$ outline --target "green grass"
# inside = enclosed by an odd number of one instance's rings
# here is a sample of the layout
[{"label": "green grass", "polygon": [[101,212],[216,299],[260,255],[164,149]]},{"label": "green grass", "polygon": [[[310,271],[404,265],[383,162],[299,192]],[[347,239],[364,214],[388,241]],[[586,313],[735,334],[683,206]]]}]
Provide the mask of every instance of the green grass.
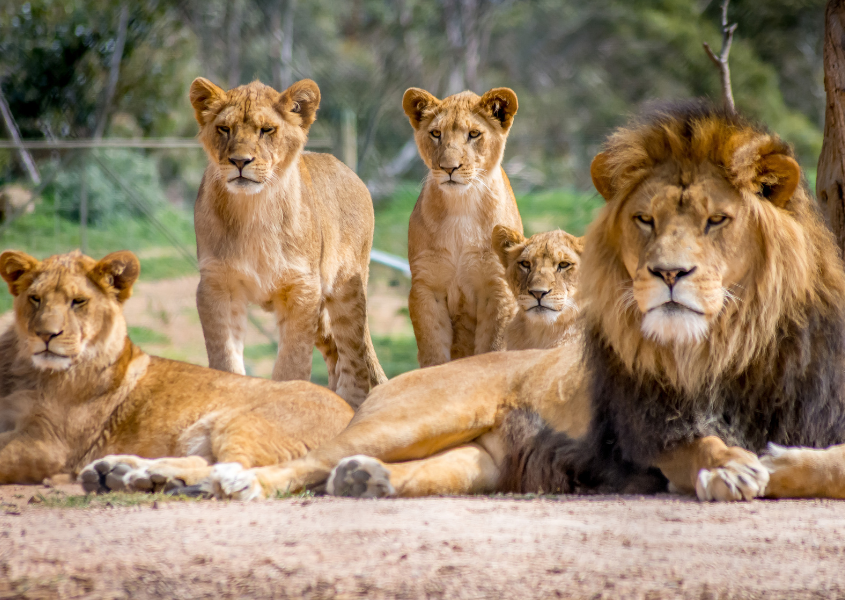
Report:
[{"label": "green grass", "polygon": [[[413,337],[404,337],[373,336],[373,343],[380,363],[389,379],[401,374],[418,368],[416,343]],[[244,355],[248,373],[251,369],[248,362],[266,359],[274,360],[276,356],[276,344],[267,343],[245,346]],[[311,381],[320,385],[328,385],[328,374],[326,365],[319,351],[315,348],[312,355],[312,370]]]},{"label": "green grass", "polygon": [[47,508],[83,508],[147,506],[157,502],[190,501],[196,501],[199,499],[185,496],[175,496],[158,493],[151,494],[143,493],[112,492],[99,495],[90,494],[84,495],[71,495],[57,490],[53,490],[45,494],[38,493],[33,498],[32,503]]},{"label": "green grass", "polygon": [[130,337],[133,342],[139,345],[152,344],[169,344],[170,340],[169,337],[161,333],[146,327],[140,326],[128,326],[128,332]]}]

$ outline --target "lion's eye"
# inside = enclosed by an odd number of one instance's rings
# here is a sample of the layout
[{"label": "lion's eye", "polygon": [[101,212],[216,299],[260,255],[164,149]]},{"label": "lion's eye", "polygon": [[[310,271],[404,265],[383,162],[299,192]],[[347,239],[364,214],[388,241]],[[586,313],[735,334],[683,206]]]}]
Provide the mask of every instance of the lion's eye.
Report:
[{"label": "lion's eye", "polygon": [[29,300],[33,305],[33,306],[37,307],[40,305],[41,299],[39,296],[35,295],[31,295],[29,296]]},{"label": "lion's eye", "polygon": [[730,218],[726,215],[722,214],[711,215],[707,220],[707,224],[705,230],[707,232],[713,228],[718,227],[728,222]]},{"label": "lion's eye", "polygon": [[224,135],[228,135],[230,131],[230,128],[225,126],[218,126],[217,128],[218,132]]},{"label": "lion's eye", "polygon": [[71,303],[71,307],[74,308],[78,308],[85,305],[86,304],[88,300],[85,298],[74,298]]},{"label": "lion's eye", "polygon": [[649,215],[638,213],[633,217],[637,224],[649,229],[653,228],[654,221],[653,217]]},{"label": "lion's eye", "polygon": [[266,135],[272,134],[275,130],[275,128],[271,127],[262,127],[260,131],[262,136],[263,135],[268,134]]},{"label": "lion's eye", "polygon": [[572,266],[572,263],[564,261],[564,262],[559,263],[558,268],[559,271],[564,271],[568,269]]},{"label": "lion's eye", "polygon": [[521,261],[517,264],[523,268],[526,269],[530,269],[531,265],[532,264],[528,261]]},{"label": "lion's eye", "polygon": [[430,135],[434,138],[439,139],[441,136],[441,131],[437,129],[435,129],[430,131]]},{"label": "lion's eye", "polygon": [[478,138],[481,134],[482,133],[478,130],[473,130],[469,132],[469,137],[472,139]]}]

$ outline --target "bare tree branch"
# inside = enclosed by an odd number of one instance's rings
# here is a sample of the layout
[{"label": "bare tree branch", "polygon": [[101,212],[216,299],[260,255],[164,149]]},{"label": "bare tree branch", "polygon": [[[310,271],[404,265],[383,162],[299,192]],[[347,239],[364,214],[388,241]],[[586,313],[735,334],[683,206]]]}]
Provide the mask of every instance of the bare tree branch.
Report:
[{"label": "bare tree branch", "polygon": [[713,51],[707,42],[703,42],[703,46],[708,56],[720,71],[723,100],[726,110],[731,113],[736,113],[730,78],[730,71],[728,61],[733,35],[737,27],[736,23],[729,25],[727,16],[728,10],[729,0],[723,0],[722,7],[722,15],[721,22],[723,35],[721,53],[717,56]]},{"label": "bare tree branch", "polygon": [[95,130],[93,136],[96,140],[102,138],[108,122],[112,102],[116,91],[119,75],[120,65],[122,58],[127,34],[127,30],[129,15],[129,9],[128,5],[125,1],[121,8],[115,45],[110,66],[108,79],[103,102]]}]

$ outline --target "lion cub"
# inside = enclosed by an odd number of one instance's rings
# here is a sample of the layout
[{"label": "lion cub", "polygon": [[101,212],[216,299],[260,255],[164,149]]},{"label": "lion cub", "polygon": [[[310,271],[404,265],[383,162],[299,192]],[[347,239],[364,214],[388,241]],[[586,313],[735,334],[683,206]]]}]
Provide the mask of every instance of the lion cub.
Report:
[{"label": "lion cub", "polygon": [[575,323],[579,308],[574,298],[580,273],[580,263],[583,244],[582,239],[560,230],[535,234],[527,240],[520,232],[498,224],[493,231],[493,245],[505,269],[507,282],[517,300],[518,308],[506,330],[505,337],[507,350],[543,349],[554,348],[576,335]]},{"label": "lion cub", "polygon": [[255,303],[276,314],[280,336],[278,355],[273,372],[273,380],[310,379],[313,345],[321,351],[329,371],[329,387],[356,408],[372,386],[387,380],[375,355],[368,328],[366,291],[374,222],[372,201],[365,185],[352,171],[331,155],[302,152],[320,102],[320,88],[311,80],[299,81],[281,93],[257,81],[226,91],[201,77],[191,84],[190,97],[200,129],[200,137],[209,159],[195,205],[195,223],[201,279],[197,292],[197,303],[211,368],[244,374],[243,349],[248,303]]},{"label": "lion cub", "polygon": [[481,97],[467,91],[439,100],[424,90],[412,88],[404,93],[403,108],[413,127],[420,155],[430,171],[410,218],[408,251],[412,276],[409,309],[418,347],[418,359],[421,367],[442,364],[454,359],[504,348],[504,330],[514,306],[513,298],[503,278],[504,272],[491,245],[490,232],[497,223],[522,232],[522,224],[513,192],[501,165],[506,139],[518,106],[515,93],[507,88],[492,89]]}]

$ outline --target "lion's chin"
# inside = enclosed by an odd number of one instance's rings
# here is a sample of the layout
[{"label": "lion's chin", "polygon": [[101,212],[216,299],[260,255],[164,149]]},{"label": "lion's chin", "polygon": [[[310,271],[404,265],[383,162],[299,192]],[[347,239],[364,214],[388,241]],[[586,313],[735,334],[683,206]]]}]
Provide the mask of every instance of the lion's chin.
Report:
[{"label": "lion's chin", "polygon": [[69,369],[72,363],[72,359],[70,357],[58,355],[51,352],[41,352],[32,356],[32,360],[34,367],[40,370],[61,371]]},{"label": "lion's chin", "polygon": [[264,187],[264,183],[242,177],[238,177],[226,182],[226,187],[229,192],[233,194],[255,195],[261,192]]},{"label": "lion's chin", "polygon": [[651,310],[644,316],[641,327],[644,336],[660,344],[692,345],[700,342],[706,338],[709,331],[709,323],[703,314],[674,303],[668,303]]}]

